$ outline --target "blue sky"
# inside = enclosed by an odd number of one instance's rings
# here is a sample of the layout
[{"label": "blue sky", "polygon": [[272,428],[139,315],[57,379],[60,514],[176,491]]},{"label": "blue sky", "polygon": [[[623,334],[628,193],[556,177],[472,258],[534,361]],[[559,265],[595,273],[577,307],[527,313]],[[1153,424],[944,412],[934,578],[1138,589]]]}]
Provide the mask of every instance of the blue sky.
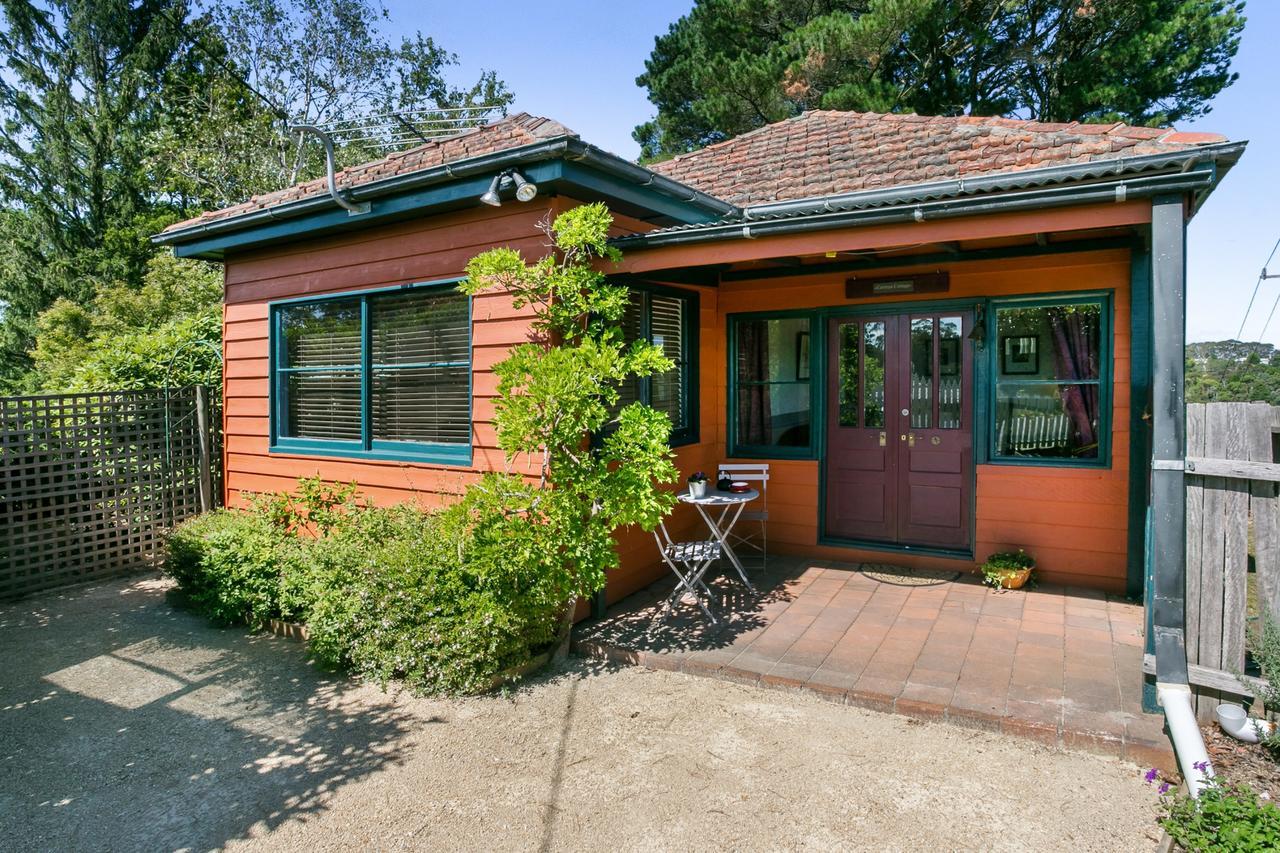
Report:
[{"label": "blue sky", "polygon": [[[586,0],[553,0],[531,15],[528,2],[485,0],[447,4],[392,0],[388,5],[396,29],[422,31],[462,58],[456,82],[468,81],[482,68],[494,69],[516,92],[518,109],[559,119],[592,143],[631,159],[639,153],[630,131],[654,112],[643,91],[634,82],[658,35],[692,6],[692,0],[648,0],[642,3],[617,4]],[[1263,262],[1280,234],[1280,64],[1275,53],[1280,42],[1280,4],[1270,0],[1249,0],[1247,25],[1234,68],[1241,78],[1215,100],[1211,114],[1180,129],[1221,132],[1234,140],[1250,139],[1249,151],[1192,222],[1189,238],[1188,336],[1191,341],[1235,337]],[[1264,282],[1242,337],[1256,340],[1280,290],[1280,278]],[[1264,339],[1280,346],[1280,313],[1278,309]],[[1271,268],[1280,273],[1280,251]]]}]

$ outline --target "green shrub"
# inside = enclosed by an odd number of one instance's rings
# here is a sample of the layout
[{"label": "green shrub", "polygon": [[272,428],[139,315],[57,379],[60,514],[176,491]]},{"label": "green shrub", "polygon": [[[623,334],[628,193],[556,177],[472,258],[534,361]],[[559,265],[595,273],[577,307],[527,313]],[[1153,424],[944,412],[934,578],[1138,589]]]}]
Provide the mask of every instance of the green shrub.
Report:
[{"label": "green shrub", "polygon": [[189,606],[219,624],[245,623],[257,627],[281,614],[281,578],[299,565],[300,553],[298,542],[257,514],[224,509],[201,515],[180,525],[170,536],[166,572],[176,579]]},{"label": "green shrub", "polygon": [[407,525],[394,516],[373,520],[374,525],[389,525],[396,535],[380,539],[368,537],[369,525],[341,528],[308,548],[313,598],[308,619],[311,647],[318,661],[331,666],[345,666],[385,684],[394,677],[416,693],[463,693],[486,689],[502,671],[528,661],[555,640],[561,608],[558,597],[548,591],[530,561],[520,558],[526,546],[511,537],[493,539],[490,529],[511,513],[485,513],[477,518],[474,501],[465,502]]},{"label": "green shrub", "polygon": [[1184,795],[1171,793],[1162,798],[1162,807],[1165,813],[1160,822],[1168,834],[1186,851],[1224,851],[1228,853],[1248,851],[1270,851],[1280,849],[1280,810],[1273,804],[1258,797],[1248,786],[1211,783],[1204,788],[1197,800]]}]

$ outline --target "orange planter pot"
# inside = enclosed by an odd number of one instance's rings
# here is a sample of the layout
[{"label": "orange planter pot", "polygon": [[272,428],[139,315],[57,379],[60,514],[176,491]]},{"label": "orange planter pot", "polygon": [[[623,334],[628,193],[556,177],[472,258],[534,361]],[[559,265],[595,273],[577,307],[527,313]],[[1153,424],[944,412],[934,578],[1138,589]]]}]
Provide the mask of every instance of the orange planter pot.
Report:
[{"label": "orange planter pot", "polygon": [[1001,579],[1001,587],[1005,589],[1018,589],[1024,586],[1030,578],[1033,568],[1029,567],[1021,570],[1010,570],[1003,575]]}]

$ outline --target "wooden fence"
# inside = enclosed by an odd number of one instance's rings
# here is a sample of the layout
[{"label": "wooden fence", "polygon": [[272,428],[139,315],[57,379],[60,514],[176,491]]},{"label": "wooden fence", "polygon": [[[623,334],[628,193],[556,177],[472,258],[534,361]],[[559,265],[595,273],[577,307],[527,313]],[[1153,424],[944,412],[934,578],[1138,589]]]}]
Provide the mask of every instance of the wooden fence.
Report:
[{"label": "wooden fence", "polygon": [[1276,498],[1280,467],[1276,462],[1275,437],[1280,429],[1280,408],[1260,403],[1216,403],[1187,405],[1187,542],[1186,641],[1191,680],[1197,689],[1199,715],[1206,719],[1222,696],[1244,694],[1234,674],[1246,672],[1246,633],[1261,607],[1280,617],[1280,498]]},{"label": "wooden fence", "polygon": [[156,564],[166,531],[187,517],[217,505],[221,492],[219,419],[204,388],[0,398],[0,599],[79,582],[98,579]]}]

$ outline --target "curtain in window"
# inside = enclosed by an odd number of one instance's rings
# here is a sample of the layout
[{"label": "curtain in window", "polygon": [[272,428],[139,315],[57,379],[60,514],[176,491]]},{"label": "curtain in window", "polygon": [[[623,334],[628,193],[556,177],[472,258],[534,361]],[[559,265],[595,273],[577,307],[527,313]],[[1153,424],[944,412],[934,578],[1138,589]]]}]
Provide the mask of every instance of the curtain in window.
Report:
[{"label": "curtain in window", "polygon": [[[1054,355],[1057,378],[1065,381],[1094,379],[1098,376],[1099,358],[1095,343],[1101,339],[1090,315],[1073,308],[1055,307],[1047,310],[1054,343]],[[1060,390],[1065,410],[1073,425],[1081,445],[1086,446],[1097,443],[1096,428],[1099,415],[1100,388],[1095,384],[1066,384]]]},{"label": "curtain in window", "polygon": [[[738,442],[749,445],[767,445],[773,443],[770,390],[770,386],[765,383],[740,386]],[[762,383],[770,380],[768,322],[747,322],[740,325],[739,345],[739,383]]]}]

